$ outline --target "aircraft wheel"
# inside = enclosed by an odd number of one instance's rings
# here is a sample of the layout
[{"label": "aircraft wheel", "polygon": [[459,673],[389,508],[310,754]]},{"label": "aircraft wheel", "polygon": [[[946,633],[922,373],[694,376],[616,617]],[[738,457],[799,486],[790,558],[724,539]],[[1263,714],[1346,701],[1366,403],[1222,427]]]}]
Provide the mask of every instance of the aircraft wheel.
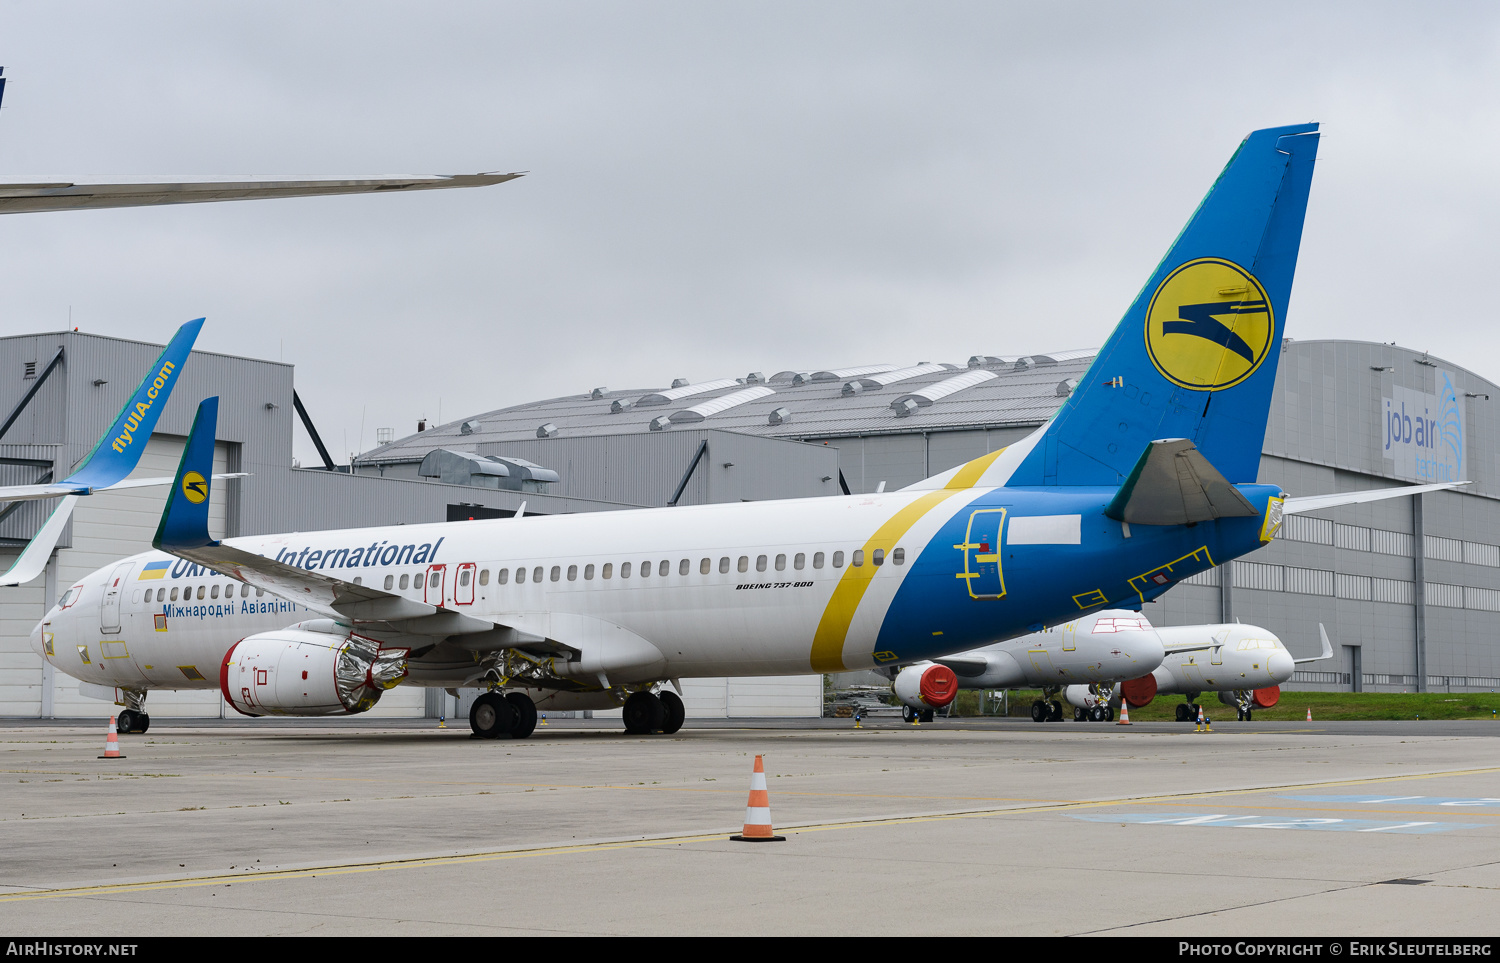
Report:
[{"label": "aircraft wheel", "polygon": [[1253,721],[1253,709],[1248,708],[1244,710],[1243,720],[1247,722]]},{"label": "aircraft wheel", "polygon": [[133,733],[136,723],[136,714],[133,710],[127,709],[123,709],[117,714],[116,721],[117,732],[123,734]]},{"label": "aircraft wheel", "polygon": [[1115,719],[1115,711],[1113,706],[1104,706],[1104,722],[1113,722]]},{"label": "aircraft wheel", "polygon": [[929,709],[921,711],[920,716],[920,721],[926,723],[932,722],[934,718],[934,710]]},{"label": "aircraft wheel", "polygon": [[514,722],[507,732],[511,738],[521,739],[529,737],[536,728],[538,716],[534,702],[525,693],[515,692],[505,694],[505,700],[511,707],[514,713]]},{"label": "aircraft wheel", "polygon": [[917,720],[917,716],[916,711],[909,706],[902,705],[902,716],[904,722],[911,723]]},{"label": "aircraft wheel", "polygon": [[1192,721],[1189,708],[1186,703],[1182,703],[1176,705],[1175,714],[1175,721],[1180,722],[1185,722]]},{"label": "aircraft wheel", "polygon": [[1074,706],[1074,722],[1082,722],[1087,721],[1087,713],[1083,708]]},{"label": "aircraft wheel", "polygon": [[1063,714],[1061,705],[1059,701],[1053,700],[1050,704],[1050,712],[1048,717],[1048,721],[1053,722],[1059,722],[1063,721]]},{"label": "aircraft wheel", "polygon": [[1104,717],[1103,709],[1098,705],[1090,708],[1088,712],[1089,721],[1094,722],[1102,722]]},{"label": "aircraft wheel", "polygon": [[649,692],[638,692],[631,695],[626,701],[623,707],[623,716],[626,732],[630,734],[649,734],[661,729],[664,721],[665,711],[661,701],[657,696]]},{"label": "aircraft wheel", "polygon": [[1038,701],[1034,701],[1031,707],[1031,718],[1034,723],[1041,723],[1046,721],[1049,714],[1048,708],[1044,702]]},{"label": "aircraft wheel", "polygon": [[685,719],[685,707],[681,699],[674,691],[663,691],[657,696],[662,706],[664,718],[661,727],[661,732],[665,734],[672,734],[679,731]]},{"label": "aircraft wheel", "polygon": [[487,692],[477,697],[470,709],[469,718],[472,732],[481,738],[494,739],[511,730],[515,724],[515,710],[509,701],[499,693]]}]

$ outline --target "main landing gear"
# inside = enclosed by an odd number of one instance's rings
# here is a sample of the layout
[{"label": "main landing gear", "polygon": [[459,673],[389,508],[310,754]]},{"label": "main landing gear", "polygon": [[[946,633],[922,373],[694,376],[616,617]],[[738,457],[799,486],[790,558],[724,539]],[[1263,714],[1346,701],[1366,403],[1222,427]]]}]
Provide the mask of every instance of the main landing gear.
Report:
[{"label": "main landing gear", "polygon": [[1193,701],[1199,694],[1195,693],[1188,697],[1189,701],[1177,705],[1175,711],[1175,720],[1179,722],[1197,722],[1202,706]]},{"label": "main landing gear", "polygon": [[1032,703],[1031,710],[1032,721],[1037,723],[1048,722],[1063,722],[1063,712],[1061,704],[1055,697],[1060,688],[1054,686],[1043,687],[1043,698]]},{"label": "main landing gear", "polygon": [[640,735],[657,733],[672,734],[680,730],[685,718],[685,707],[681,699],[673,691],[665,690],[659,693],[646,691],[633,693],[625,702],[623,708],[623,717],[627,734]]},{"label": "main landing gear", "polygon": [[1089,708],[1075,707],[1074,722],[1113,722],[1115,717],[1115,711],[1113,706],[1106,704],[1097,704]]},{"label": "main landing gear", "polygon": [[930,709],[922,710],[913,709],[912,707],[903,705],[902,712],[903,720],[908,723],[919,722],[932,722],[934,718],[934,710]]},{"label": "main landing gear", "polygon": [[469,719],[472,731],[476,737],[494,739],[503,735],[518,739],[530,736],[537,725],[537,713],[534,702],[526,695],[518,692],[504,693],[489,691],[476,698],[470,710]]}]

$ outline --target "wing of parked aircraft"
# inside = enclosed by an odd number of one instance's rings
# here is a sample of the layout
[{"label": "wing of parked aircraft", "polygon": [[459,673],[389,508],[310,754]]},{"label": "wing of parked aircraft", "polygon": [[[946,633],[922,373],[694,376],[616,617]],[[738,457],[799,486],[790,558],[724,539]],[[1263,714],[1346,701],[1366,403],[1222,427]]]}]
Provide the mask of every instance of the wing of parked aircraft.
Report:
[{"label": "wing of parked aircraft", "polygon": [[1321,495],[1287,497],[1284,502],[1282,514],[1298,514],[1347,505],[1365,503],[1380,500],[1456,488],[1469,485],[1470,481],[1438,483]]},{"label": "wing of parked aircraft", "polygon": [[1328,659],[1333,657],[1333,650],[1330,641],[1323,624],[1319,622],[1319,627],[1321,647],[1321,651],[1318,656],[1299,659],[1294,659],[1294,663],[1299,665]]},{"label": "wing of parked aircraft", "polygon": [[0,184],[0,214],[167,205],[209,202],[478,187],[494,185],[521,177],[523,173],[481,173],[466,175],[324,179],[283,179],[246,177],[232,180],[182,179],[156,181],[142,178],[120,183],[78,183],[56,180]]}]

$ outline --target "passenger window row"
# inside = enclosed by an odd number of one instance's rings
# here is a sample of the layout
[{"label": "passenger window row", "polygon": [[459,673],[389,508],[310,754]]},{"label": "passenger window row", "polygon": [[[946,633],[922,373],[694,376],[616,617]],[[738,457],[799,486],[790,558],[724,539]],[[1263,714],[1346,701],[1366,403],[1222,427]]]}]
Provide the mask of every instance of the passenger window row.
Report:
[{"label": "passenger window row", "polygon": [[[675,564],[669,559],[614,563],[595,563],[508,568],[499,568],[494,573],[495,585],[510,584],[513,571],[515,584],[553,582],[601,579],[667,577],[675,570],[679,576],[689,576],[695,567],[699,574],[710,575],[715,569],[721,574],[750,572],[752,565],[758,574],[773,570],[777,572],[807,570],[809,563],[809,554],[800,552],[791,555],[785,554],[748,556],[721,556],[716,563],[709,557],[701,557],[695,566],[690,558],[681,558]],[[385,591],[440,587],[442,577],[441,571],[385,576],[384,584]],[[883,566],[887,560],[898,566],[905,564],[905,548],[897,547],[887,555],[884,549],[874,549],[867,558],[864,550],[854,550],[847,558],[852,567],[862,567],[868,562],[876,566]],[[845,551],[835,551],[830,555],[820,551],[811,554],[810,561],[812,570],[822,570],[828,565],[835,569],[843,569],[846,559]],[[458,571],[458,587],[469,588],[472,571],[464,567]],[[482,587],[490,584],[491,570],[485,568],[478,571],[477,582]]]},{"label": "passenger window row", "polygon": [[[222,596],[226,599],[234,597],[237,585],[239,598],[248,598],[252,587],[247,583],[229,583],[222,586]],[[218,599],[221,595],[221,586],[217,584],[196,586],[196,599]],[[179,601],[179,589],[175,587],[169,591],[166,587],[155,589],[154,602]],[[190,600],[194,598],[195,586],[187,586],[181,590],[181,600]],[[145,602],[153,602],[152,589],[146,589]],[[265,596],[264,589],[254,589],[256,598]]]}]

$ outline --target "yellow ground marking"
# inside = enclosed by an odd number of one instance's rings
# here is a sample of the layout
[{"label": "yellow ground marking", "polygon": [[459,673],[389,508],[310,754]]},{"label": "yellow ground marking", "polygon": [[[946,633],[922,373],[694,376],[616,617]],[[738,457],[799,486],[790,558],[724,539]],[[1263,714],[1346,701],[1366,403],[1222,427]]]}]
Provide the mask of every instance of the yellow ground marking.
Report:
[{"label": "yellow ground marking", "polygon": [[[591,843],[492,851],[451,856],[387,860],[240,875],[222,875],[26,891],[0,895],[0,903],[8,903],[207,887],[238,883],[295,880],[405,869],[423,869],[515,859],[595,853],[697,843],[725,841],[730,829],[721,832],[635,838]],[[1226,789],[1091,801],[1046,802],[1015,807],[860,819],[779,827],[787,834],[878,828],[979,818],[1151,804],[1158,805],[1237,795],[1251,795],[1329,787],[1383,783],[1497,773],[1500,767],[1484,768],[1307,783],[1296,783],[1249,789]]]}]

